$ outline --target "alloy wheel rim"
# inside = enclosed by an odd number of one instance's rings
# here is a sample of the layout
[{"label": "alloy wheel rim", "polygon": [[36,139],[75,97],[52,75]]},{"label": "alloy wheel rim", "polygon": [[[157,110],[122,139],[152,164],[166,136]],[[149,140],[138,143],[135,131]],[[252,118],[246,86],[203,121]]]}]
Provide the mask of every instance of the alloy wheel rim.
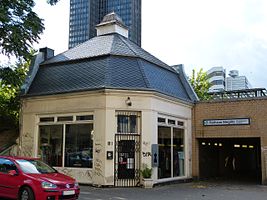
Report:
[{"label": "alloy wheel rim", "polygon": [[28,191],[24,190],[22,191],[21,200],[28,200],[29,198],[29,196]]}]

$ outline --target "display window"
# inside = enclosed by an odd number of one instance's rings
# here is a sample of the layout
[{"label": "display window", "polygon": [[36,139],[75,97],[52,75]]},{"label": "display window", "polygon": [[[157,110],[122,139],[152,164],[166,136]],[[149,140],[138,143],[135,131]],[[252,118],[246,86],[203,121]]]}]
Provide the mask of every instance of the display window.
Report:
[{"label": "display window", "polygon": [[[43,161],[52,166],[59,167],[84,168],[93,168],[93,120],[92,122],[93,117],[87,117],[93,115],[87,115],[71,116],[66,116],[44,117],[40,117],[39,130],[38,155]],[[45,118],[51,120],[42,120]]]},{"label": "display window", "polygon": [[184,126],[183,128],[184,122],[181,127],[181,122],[173,119],[165,120],[161,117],[159,121],[158,130],[158,149],[159,157],[158,174],[158,178],[160,179],[176,177],[185,176],[185,158],[184,153],[185,155],[184,148]]}]

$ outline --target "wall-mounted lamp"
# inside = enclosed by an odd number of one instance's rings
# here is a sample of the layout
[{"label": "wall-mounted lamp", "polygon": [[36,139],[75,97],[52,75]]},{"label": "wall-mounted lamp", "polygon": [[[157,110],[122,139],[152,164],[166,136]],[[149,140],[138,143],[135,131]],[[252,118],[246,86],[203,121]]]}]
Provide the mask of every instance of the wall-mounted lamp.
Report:
[{"label": "wall-mounted lamp", "polygon": [[127,106],[132,106],[132,103],[130,97],[128,97],[125,102]]}]

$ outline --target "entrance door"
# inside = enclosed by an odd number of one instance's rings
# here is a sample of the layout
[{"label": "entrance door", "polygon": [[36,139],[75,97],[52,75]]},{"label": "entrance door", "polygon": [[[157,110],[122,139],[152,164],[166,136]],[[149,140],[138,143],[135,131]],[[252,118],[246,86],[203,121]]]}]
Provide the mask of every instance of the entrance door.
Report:
[{"label": "entrance door", "polygon": [[122,141],[118,141],[118,179],[134,179],[135,175],[135,141],[133,140],[120,140]]},{"label": "entrance door", "polygon": [[115,139],[115,186],[130,187],[138,186],[140,182],[140,166],[139,162],[140,158],[140,135],[126,134],[128,135],[122,134],[116,134]]},{"label": "entrance door", "polygon": [[140,182],[140,123],[140,112],[118,111],[116,115],[117,119],[117,132],[115,135],[115,160],[114,167],[115,165],[114,174],[114,182],[115,186],[125,187],[129,187],[138,186]]}]

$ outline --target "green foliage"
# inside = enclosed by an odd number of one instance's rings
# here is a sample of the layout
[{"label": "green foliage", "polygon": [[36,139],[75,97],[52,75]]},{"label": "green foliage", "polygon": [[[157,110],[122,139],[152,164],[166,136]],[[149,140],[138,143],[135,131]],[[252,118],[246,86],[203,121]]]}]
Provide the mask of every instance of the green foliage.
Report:
[{"label": "green foliage", "polygon": [[147,165],[144,165],[142,170],[141,171],[142,177],[145,178],[151,178],[152,174],[152,168],[148,168]]},{"label": "green foliage", "polygon": [[38,17],[36,13],[32,10],[35,5],[34,0],[1,0],[0,3],[0,52],[7,56],[15,55],[13,56],[24,58],[26,59],[29,54],[33,44],[39,40],[39,36],[44,30],[43,20]]},{"label": "green foliage", "polygon": [[20,92],[20,89],[24,82],[30,63],[30,59],[23,61],[20,59],[16,64],[15,66],[10,66],[0,67],[0,131],[7,129],[18,129],[19,123],[20,100],[19,96]]},{"label": "green foliage", "polygon": [[210,99],[210,95],[208,95],[208,91],[211,85],[209,81],[208,82],[208,77],[206,72],[204,72],[202,68],[198,71],[197,73],[195,69],[193,69],[192,74],[192,75],[189,79],[190,82],[193,88],[200,100],[206,100]]}]

